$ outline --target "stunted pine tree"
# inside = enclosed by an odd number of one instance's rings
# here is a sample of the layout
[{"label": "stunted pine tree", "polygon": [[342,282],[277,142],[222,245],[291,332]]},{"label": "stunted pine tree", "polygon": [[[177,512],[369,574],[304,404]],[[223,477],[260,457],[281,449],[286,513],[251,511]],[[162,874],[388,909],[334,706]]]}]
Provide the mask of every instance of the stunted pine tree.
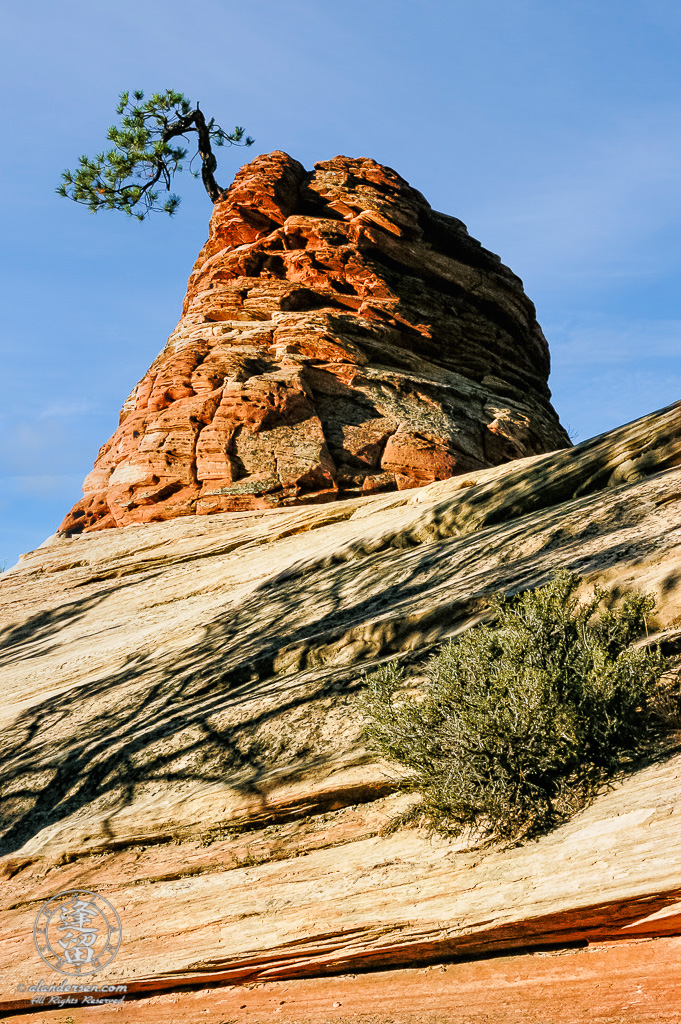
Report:
[{"label": "stunted pine tree", "polygon": [[[111,126],[106,134],[112,148],[93,157],[81,156],[76,171],[63,171],[63,183],[56,189],[59,194],[87,206],[92,213],[102,209],[114,209],[143,220],[153,211],[174,214],[180,202],[180,197],[171,192],[171,182],[176,172],[181,171],[189,148],[170,144],[177,139],[189,143],[191,135],[195,135],[196,150],[188,165],[193,177],[200,177],[211,200],[216,203],[224,191],[215,181],[217,162],[212,146],[234,145],[251,146],[254,140],[244,134],[244,127],[238,126],[228,133],[212,119],[207,121],[197,102],[194,106],[182,93],[168,90],[164,93],[155,93],[145,102],[142,90],[134,91],[132,102],[128,91],[121,94],[117,112],[121,117],[120,124]],[[193,164],[197,157],[201,160],[201,171],[194,171]],[[165,189],[167,196],[160,198],[159,186]]]}]

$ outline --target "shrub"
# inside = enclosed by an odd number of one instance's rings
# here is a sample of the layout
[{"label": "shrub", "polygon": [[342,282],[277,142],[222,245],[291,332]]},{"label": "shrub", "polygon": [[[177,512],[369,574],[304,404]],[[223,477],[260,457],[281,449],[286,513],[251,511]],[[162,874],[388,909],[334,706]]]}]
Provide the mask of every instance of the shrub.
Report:
[{"label": "shrub", "polygon": [[366,718],[370,747],[407,769],[405,787],[422,795],[417,809],[435,831],[456,835],[468,827],[484,838],[520,839],[548,829],[587,803],[603,783],[652,748],[663,727],[658,702],[659,680],[666,663],[657,646],[630,646],[648,630],[646,616],[655,607],[652,597],[630,593],[618,609],[594,614],[607,592],[597,589],[591,602],[580,605],[575,595],[581,579],[563,570],[547,585],[509,599],[495,599],[496,623],[474,627],[459,639],[446,644],[428,664],[425,693],[405,695],[405,671],[394,662],[385,665],[369,678],[358,703]]}]

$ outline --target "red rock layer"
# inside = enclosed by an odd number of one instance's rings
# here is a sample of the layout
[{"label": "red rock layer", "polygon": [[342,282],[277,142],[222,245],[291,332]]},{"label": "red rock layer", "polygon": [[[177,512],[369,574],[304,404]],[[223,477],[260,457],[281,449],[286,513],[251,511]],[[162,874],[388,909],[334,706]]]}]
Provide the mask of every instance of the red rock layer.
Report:
[{"label": "red rock layer", "polygon": [[312,173],[283,152],[273,152],[243,167],[213,212],[208,239],[191,274],[182,318],[164,349],[123,406],[119,428],[101,450],[79,501],[59,528],[68,534],[179,516],[325,501],[357,494],[409,487],[571,444],[550,403],[548,347],[519,279],[469,235],[460,220],[437,212],[395,172],[370,160],[340,157],[316,164]]}]

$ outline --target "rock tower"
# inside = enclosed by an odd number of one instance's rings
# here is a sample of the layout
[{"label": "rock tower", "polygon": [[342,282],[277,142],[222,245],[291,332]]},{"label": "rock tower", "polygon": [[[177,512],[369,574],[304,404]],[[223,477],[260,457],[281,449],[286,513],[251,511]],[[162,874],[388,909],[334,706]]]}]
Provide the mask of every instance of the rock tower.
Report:
[{"label": "rock tower", "polygon": [[209,237],[191,273],[182,318],[165,347],[123,406],[118,430],[103,447],[83,486],[84,496],[66,517],[59,531],[70,534],[181,516],[295,505],[410,487],[571,445],[550,403],[548,347],[520,279],[469,235],[462,221],[438,212],[396,172],[369,159],[336,158],[316,164],[311,173],[284,152],[272,152],[243,167],[212,214]]}]

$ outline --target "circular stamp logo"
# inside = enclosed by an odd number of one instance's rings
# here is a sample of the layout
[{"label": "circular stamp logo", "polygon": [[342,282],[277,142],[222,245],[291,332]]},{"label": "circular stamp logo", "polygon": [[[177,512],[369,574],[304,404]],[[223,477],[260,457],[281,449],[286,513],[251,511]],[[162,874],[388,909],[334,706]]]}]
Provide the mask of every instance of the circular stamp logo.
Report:
[{"label": "circular stamp logo", "polygon": [[65,975],[83,976],[93,974],[107,966],[117,954],[120,946],[122,933],[120,920],[113,906],[102,895],[83,889],[72,889],[58,894],[43,904],[39,911],[34,924],[34,940],[37,951],[47,965]]}]

